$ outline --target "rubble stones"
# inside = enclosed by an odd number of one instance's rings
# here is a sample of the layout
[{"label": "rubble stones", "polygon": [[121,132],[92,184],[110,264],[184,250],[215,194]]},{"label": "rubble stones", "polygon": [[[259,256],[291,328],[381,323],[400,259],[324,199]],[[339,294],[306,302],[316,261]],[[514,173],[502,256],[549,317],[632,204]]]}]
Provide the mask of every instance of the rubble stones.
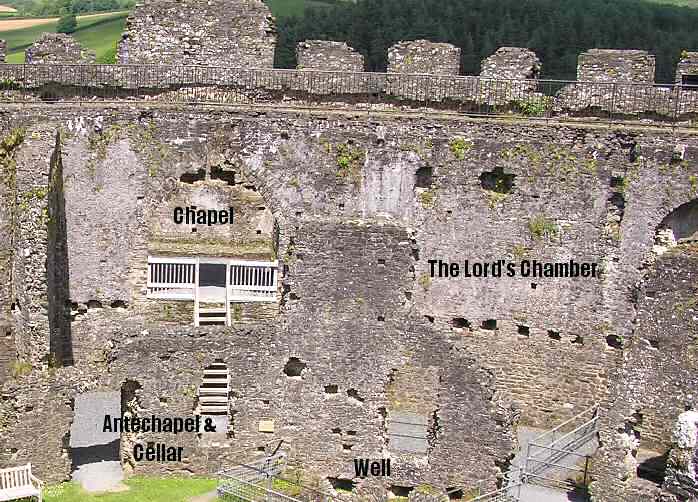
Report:
[{"label": "rubble stones", "polygon": [[677,64],[676,77],[676,83],[679,84],[684,83],[684,75],[692,75],[694,80],[690,85],[698,85],[698,67],[698,52],[684,52]]},{"label": "rubble stones", "polygon": [[309,40],[298,43],[296,50],[298,69],[311,69],[329,71],[364,72],[364,60],[363,56],[343,42],[326,41],[318,40]]},{"label": "rubble stones", "polygon": [[71,35],[60,33],[45,33],[25,51],[25,59],[27,64],[90,64],[95,62],[95,52],[83,49],[81,45]]},{"label": "rubble stones", "polygon": [[118,61],[123,64],[148,64],[222,66],[240,68],[272,68],[276,41],[275,22],[269,9],[262,0],[149,0],[137,6],[128,18],[126,27],[118,48]]},{"label": "rubble stones", "polygon": [[499,79],[537,79],[540,74],[542,65],[535,52],[527,48],[511,47],[503,47],[498,49],[495,53],[482,61],[481,71],[480,76],[484,78]]},{"label": "rubble stones", "polygon": [[655,56],[651,55],[646,51],[641,50],[592,49],[583,53],[578,57],[577,80],[593,82],[625,82],[653,84],[655,80]]},{"label": "rubble stones", "polygon": [[391,47],[388,52],[388,73],[428,74],[439,75],[458,75],[460,71],[460,48],[446,43],[436,43],[425,40],[399,42]]},{"label": "rubble stones", "polygon": [[667,470],[664,487],[668,491],[682,497],[698,497],[698,412],[691,410],[679,415],[672,436],[673,447],[670,453],[667,463]]}]

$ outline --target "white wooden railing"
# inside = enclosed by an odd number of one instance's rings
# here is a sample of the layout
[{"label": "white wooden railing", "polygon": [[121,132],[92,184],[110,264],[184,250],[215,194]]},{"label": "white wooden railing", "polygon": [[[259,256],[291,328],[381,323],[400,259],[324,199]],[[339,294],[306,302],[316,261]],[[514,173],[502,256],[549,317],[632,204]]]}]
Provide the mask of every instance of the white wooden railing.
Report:
[{"label": "white wooden railing", "polygon": [[252,301],[263,302],[276,301],[278,285],[277,283],[278,273],[277,262],[245,261],[229,261],[230,268],[228,286],[228,296],[231,301]]},{"label": "white wooden railing", "polygon": [[277,300],[278,278],[278,262],[238,260],[222,258],[207,258],[203,259],[187,257],[148,257],[147,297],[156,299],[195,301],[198,293],[199,273],[199,267],[201,263],[219,263],[227,266],[225,281],[228,302],[272,302]]},{"label": "white wooden railing", "polygon": [[194,300],[195,290],[197,282],[197,272],[198,262],[197,258],[163,257],[148,257],[148,278],[147,285],[149,298],[176,300]]}]

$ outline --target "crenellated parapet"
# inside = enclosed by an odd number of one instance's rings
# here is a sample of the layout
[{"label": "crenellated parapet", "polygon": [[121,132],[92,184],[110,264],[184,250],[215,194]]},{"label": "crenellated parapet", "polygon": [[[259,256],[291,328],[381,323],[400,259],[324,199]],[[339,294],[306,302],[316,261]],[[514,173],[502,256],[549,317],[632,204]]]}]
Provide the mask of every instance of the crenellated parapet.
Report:
[{"label": "crenellated parapet", "polygon": [[27,64],[89,64],[95,62],[96,57],[94,52],[83,48],[78,41],[69,35],[60,33],[45,33],[25,51],[25,56]]},{"label": "crenellated parapet", "polygon": [[577,81],[604,82],[626,82],[650,84],[655,83],[655,56],[643,50],[592,49],[581,54],[578,59]]},{"label": "crenellated parapet", "polygon": [[482,61],[481,71],[480,76],[484,78],[501,79],[537,79],[540,75],[542,66],[541,62],[534,51],[526,48],[514,47],[503,47],[498,49],[495,53]]},{"label": "crenellated parapet", "polygon": [[136,7],[129,17],[118,48],[118,62],[125,64],[157,64],[223,66],[246,68],[272,68],[276,41],[275,22],[269,9],[262,0],[188,0],[184,2],[173,0],[148,0]]},{"label": "crenellated parapet", "polygon": [[425,40],[399,42],[391,47],[388,52],[388,73],[398,73],[444,75],[460,75],[460,48],[446,43],[436,43]]},{"label": "crenellated parapet", "polygon": [[329,71],[337,71],[360,72],[364,71],[364,57],[354,49],[350,47],[344,42],[316,40],[307,40],[298,43],[296,50],[297,60],[297,69],[302,70],[311,69]]},{"label": "crenellated parapet", "polygon": [[687,51],[682,54],[681,58],[677,64],[676,77],[676,83],[679,84],[695,86],[698,85],[698,52],[689,52]]}]

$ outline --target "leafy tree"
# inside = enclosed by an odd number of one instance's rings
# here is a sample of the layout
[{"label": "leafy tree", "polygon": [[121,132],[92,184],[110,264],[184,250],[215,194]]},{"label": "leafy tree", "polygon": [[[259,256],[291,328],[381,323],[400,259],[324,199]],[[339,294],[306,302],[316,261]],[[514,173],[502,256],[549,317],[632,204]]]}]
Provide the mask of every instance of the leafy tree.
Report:
[{"label": "leafy tree", "polygon": [[77,27],[77,22],[75,14],[69,13],[60,18],[57,24],[56,31],[58,33],[72,33],[76,31]]}]

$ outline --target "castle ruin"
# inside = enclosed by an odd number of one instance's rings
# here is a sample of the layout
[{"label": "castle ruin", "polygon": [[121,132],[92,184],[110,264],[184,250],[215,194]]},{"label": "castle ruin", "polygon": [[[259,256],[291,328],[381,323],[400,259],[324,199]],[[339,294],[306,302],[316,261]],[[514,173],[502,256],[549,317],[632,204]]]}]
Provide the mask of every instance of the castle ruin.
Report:
[{"label": "castle ruin", "polygon": [[[272,70],[275,31],[268,9],[260,0],[236,0],[234,14],[220,2],[151,0],[135,8],[119,48],[119,62],[145,65],[102,70],[98,85],[86,85],[77,69],[58,80],[50,72],[67,60],[49,55],[20,75],[15,67],[0,66],[3,75],[0,162],[0,467],[31,462],[41,478],[54,483],[89,470],[94,451],[126,474],[212,473],[240,460],[240,451],[263,451],[270,440],[285,440],[293,465],[318,482],[381,495],[407,492],[418,500],[418,486],[484,493],[503,487],[517,451],[517,431],[526,426],[544,431],[598,405],[598,447],[584,480],[595,502],[695,500],[691,405],[696,386],[698,139],[690,126],[698,109],[678,85],[641,102],[623,98],[627,82],[653,84],[654,58],[641,51],[590,51],[580,56],[579,80],[552,96],[542,95],[538,58],[528,49],[502,48],[484,62],[482,76],[459,76],[459,48],[425,41],[402,42],[391,49],[389,74],[364,73],[361,57],[342,43],[310,41],[299,47],[299,70]],[[95,434],[84,409],[117,410],[128,417],[209,417],[218,425],[216,434]],[[132,446],[149,442],[182,448],[183,456],[167,463],[137,460]],[[594,276],[555,277],[524,265],[572,262],[598,266]],[[353,462],[357,458],[391,458],[391,475],[382,480],[358,477]],[[464,267],[494,271],[501,260],[517,273],[452,275],[451,262]],[[598,111],[615,113],[616,123],[599,120]],[[605,101],[608,83],[615,85],[614,103]],[[692,73],[688,56],[676,72]],[[194,65],[207,65],[208,73],[193,74]],[[542,102],[547,122],[534,115]]]}]

